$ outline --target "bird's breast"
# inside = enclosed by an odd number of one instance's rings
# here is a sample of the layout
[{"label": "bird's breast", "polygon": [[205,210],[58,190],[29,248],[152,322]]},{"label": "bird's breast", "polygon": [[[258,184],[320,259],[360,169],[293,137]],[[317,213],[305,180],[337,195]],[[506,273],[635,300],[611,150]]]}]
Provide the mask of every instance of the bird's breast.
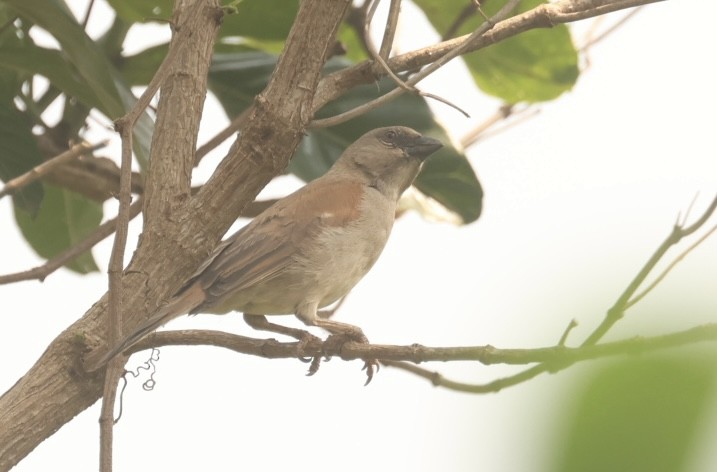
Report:
[{"label": "bird's breast", "polygon": [[301,271],[307,274],[312,274],[312,286],[306,288],[310,297],[318,301],[320,306],[325,306],[346,295],[371,268],[379,257],[390,235],[395,215],[395,203],[370,188],[361,199],[359,217],[342,225],[322,225],[321,229],[315,236],[315,243],[296,260]]}]

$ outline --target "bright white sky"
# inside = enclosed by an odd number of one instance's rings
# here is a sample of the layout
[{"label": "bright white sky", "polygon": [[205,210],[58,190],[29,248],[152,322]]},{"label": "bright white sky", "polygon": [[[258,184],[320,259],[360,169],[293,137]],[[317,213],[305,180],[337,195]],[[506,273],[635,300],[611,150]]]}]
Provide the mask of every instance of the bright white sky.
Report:
[{"label": "bright white sky", "polygon": [[[580,323],[568,341],[579,342],[595,325],[696,195],[692,215],[698,215],[717,190],[717,115],[716,3],[709,0],[683,0],[651,5],[590,52],[590,65],[572,92],[542,107],[537,116],[471,148],[469,155],[486,191],[483,217],[467,227],[427,223],[414,213],[397,222],[391,241],[375,268],[356,288],[336,318],[362,327],[373,342],[443,346],[491,344],[498,347],[535,347],[555,344],[572,317]],[[360,363],[332,360],[313,378],[304,377],[305,365],[296,361],[254,359],[216,348],[163,348],[155,391],[147,393],[134,381],[124,393],[124,416],[115,429],[115,470],[300,470],[491,471],[550,470],[551,441],[560,431],[559,415],[570,401],[571,382],[585,375],[587,363],[492,395],[474,396],[437,389],[409,374],[386,368],[364,389]],[[29,368],[57,334],[85,312],[107,287],[104,273],[83,278],[62,270],[41,283],[30,282],[0,287],[6,319],[0,334],[0,391],[5,391]],[[717,240],[714,236],[681,263],[664,283],[612,330],[609,339],[663,332],[716,320]],[[99,402],[42,444],[15,469],[21,472],[47,470],[97,470]],[[439,104],[438,112],[458,138],[494,111],[498,103],[478,96],[452,71],[445,71],[423,86],[461,105],[474,117],[468,120]],[[41,262],[18,235],[8,199],[1,200],[3,273],[27,268]],[[515,370],[465,363],[427,365],[458,380],[485,382]],[[251,335],[239,316],[201,316],[176,320],[169,328],[214,328]],[[213,134],[226,119],[210,99],[200,143]],[[717,462],[707,442],[694,453],[694,471],[717,470]],[[105,269],[111,243],[108,239],[94,251]],[[297,183],[285,180],[268,192],[283,195]],[[99,1],[93,21],[107,11]],[[579,44],[589,24],[577,26]],[[143,45],[147,34],[135,33],[132,39]],[[73,7],[84,10],[85,0],[71,0]],[[710,430],[717,434],[717,404]],[[217,163],[220,153],[204,164]],[[624,11],[605,20],[615,21]],[[280,321],[299,324],[289,317]]]}]

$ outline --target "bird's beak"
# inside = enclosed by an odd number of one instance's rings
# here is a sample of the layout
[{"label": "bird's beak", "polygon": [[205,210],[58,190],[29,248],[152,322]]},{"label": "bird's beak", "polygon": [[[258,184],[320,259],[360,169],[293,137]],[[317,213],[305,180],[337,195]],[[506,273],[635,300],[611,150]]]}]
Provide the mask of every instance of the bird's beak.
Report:
[{"label": "bird's beak", "polygon": [[422,136],[409,143],[404,147],[405,150],[410,156],[417,157],[422,160],[426,159],[430,155],[442,147],[444,146],[440,141],[426,136]]}]

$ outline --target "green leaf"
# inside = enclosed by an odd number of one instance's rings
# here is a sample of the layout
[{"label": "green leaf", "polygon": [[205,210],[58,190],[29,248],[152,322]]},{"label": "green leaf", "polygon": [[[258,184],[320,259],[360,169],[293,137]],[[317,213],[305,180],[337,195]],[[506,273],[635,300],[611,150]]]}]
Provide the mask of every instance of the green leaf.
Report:
[{"label": "green leaf", "polygon": [[168,43],[164,43],[159,45],[148,48],[134,55],[122,58],[118,67],[126,83],[131,86],[148,85],[161,63],[164,59],[168,51]]},{"label": "green leaf", "polygon": [[[296,16],[299,4],[299,0],[243,0],[235,5],[236,13],[225,16],[219,35],[223,37],[230,36],[246,37],[261,40],[285,40]],[[226,0],[223,4],[233,3]]]},{"label": "green leaf", "polygon": [[239,51],[231,53],[215,53],[209,73],[209,88],[217,97],[226,111],[231,116],[236,116],[249,106],[253,101],[256,95],[265,88],[269,78],[275,67],[278,58],[274,55],[240,46],[234,46]]},{"label": "green leaf", "polygon": [[[119,118],[131,107],[135,100],[129,88],[123,81],[120,75],[112,65],[102,50],[84,31],[62,0],[5,0],[9,5],[20,15],[48,31],[62,45],[62,53],[75,68],[81,79],[97,97],[101,105],[100,110],[112,120]],[[145,167],[149,157],[150,138],[153,130],[153,122],[145,112],[135,127],[135,142],[134,151],[141,166]]]},{"label": "green leaf", "polygon": [[339,29],[338,35],[338,39],[342,44],[346,50],[345,58],[353,62],[357,63],[367,59],[368,57],[367,53],[360,38],[359,37],[355,29],[345,23],[342,23]]},{"label": "green leaf", "polygon": [[[477,85],[485,92],[498,97],[509,103],[547,101],[555,98],[572,88],[579,74],[577,53],[566,25],[556,25],[549,29],[537,29],[526,32],[470,54],[463,57]],[[466,2],[462,0],[416,0],[416,4],[424,10],[428,19],[440,34],[449,31],[459,14],[465,10]],[[474,14],[451,36],[458,36],[472,32],[484,21],[480,15]],[[527,11],[545,2],[541,0],[522,0],[516,13]],[[504,2],[486,2],[484,10],[488,16],[493,15],[502,6]]]},{"label": "green leaf", "polygon": [[141,22],[152,21],[160,18],[168,20],[172,17],[173,0],[108,0],[108,3],[113,7],[115,11],[122,19],[132,22]]},{"label": "green leaf", "polygon": [[575,408],[569,412],[569,424],[562,437],[558,439],[557,466],[548,470],[570,472],[576,471],[587,472],[623,471],[638,472],[674,472],[686,469],[698,435],[702,430],[702,420],[714,394],[715,374],[713,349],[698,357],[677,355],[636,359],[615,363],[596,372],[583,386]]},{"label": "green leaf", "polygon": [[[414,183],[421,192],[431,197],[450,210],[458,214],[465,224],[478,220],[482,210],[483,191],[476,175],[465,156],[453,148],[449,147],[438,152],[426,161],[421,172]],[[440,139],[445,143],[449,143],[448,137],[443,130],[436,125],[433,130],[421,131]]]},{"label": "green leaf", "polygon": [[[34,250],[42,257],[49,259],[78,243],[100,224],[102,217],[102,206],[71,191],[45,184],[45,190],[46,194],[37,216],[33,218],[24,211],[15,206],[15,218],[24,236]],[[99,270],[89,250],[66,265],[66,267],[76,272],[84,273]]]},{"label": "green leaf", "polygon": [[[7,181],[28,171],[41,163],[43,159],[31,130],[31,126],[27,117],[11,105],[0,103],[0,180]],[[35,182],[15,193],[13,197],[15,205],[32,215],[36,215],[43,197],[43,189],[41,183]]]},{"label": "green leaf", "polygon": [[6,0],[20,15],[45,29],[61,44],[63,52],[70,60],[82,78],[97,96],[103,106],[102,111],[114,120],[119,117],[125,112],[110,71],[112,68],[106,58],[68,10],[64,2],[57,0]]},{"label": "green leaf", "polygon": [[24,73],[42,75],[63,92],[68,95],[76,98],[87,106],[102,110],[103,106],[92,89],[88,88],[85,82],[78,77],[73,67],[67,63],[60,51],[38,47],[33,45],[29,45],[21,47],[0,47],[0,65]]},{"label": "green leaf", "polygon": [[[27,37],[18,35],[15,27],[12,23],[15,17],[14,12],[9,9],[6,4],[0,4],[0,25],[5,25],[0,31],[0,50],[9,47],[18,47],[25,42],[27,42]],[[17,71],[3,67],[0,61],[0,103],[4,104],[11,103],[15,96],[19,94],[23,78]]]},{"label": "green leaf", "polygon": [[573,87],[577,80],[579,73],[577,59],[577,52],[573,46],[569,32],[564,25],[558,25],[551,29],[531,30],[464,57],[476,83],[485,92],[503,99],[507,103],[548,101],[556,98]]}]

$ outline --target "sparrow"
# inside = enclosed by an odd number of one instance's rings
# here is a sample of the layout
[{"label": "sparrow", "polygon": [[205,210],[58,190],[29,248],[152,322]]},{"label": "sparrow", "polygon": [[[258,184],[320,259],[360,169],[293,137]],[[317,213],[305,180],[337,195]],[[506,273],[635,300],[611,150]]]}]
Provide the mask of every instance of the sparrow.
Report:
[{"label": "sparrow", "polygon": [[[326,173],[295,192],[279,200],[219,245],[196,271],[161,308],[116,345],[108,349],[98,348],[85,356],[85,368],[89,371],[97,370],[109,360],[167,322],[181,315],[200,313],[223,314],[234,311],[242,312],[247,323],[254,328],[285,334],[301,340],[307,332],[268,322],[264,315],[293,314],[308,326],[320,327],[335,335],[359,342],[368,342],[361,328],[322,317],[319,310],[344,297],[369,271],[380,255],[389,237],[395,219],[397,203],[401,195],[413,182],[427,157],[442,147],[442,143],[407,127],[393,126],[369,131],[349,146]],[[376,360],[365,360],[369,384]]]}]

